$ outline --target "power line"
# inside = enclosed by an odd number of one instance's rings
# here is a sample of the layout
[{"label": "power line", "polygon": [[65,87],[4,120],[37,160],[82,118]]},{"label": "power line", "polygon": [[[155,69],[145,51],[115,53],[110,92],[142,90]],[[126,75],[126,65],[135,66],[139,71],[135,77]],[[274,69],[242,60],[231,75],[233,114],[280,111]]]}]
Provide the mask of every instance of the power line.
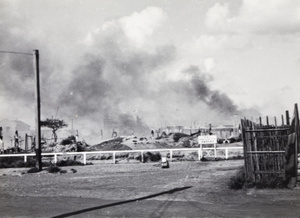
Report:
[{"label": "power line", "polygon": [[32,55],[34,54],[30,53],[19,52],[11,51],[6,51],[0,50],[0,53],[14,54],[27,55],[33,56]]}]

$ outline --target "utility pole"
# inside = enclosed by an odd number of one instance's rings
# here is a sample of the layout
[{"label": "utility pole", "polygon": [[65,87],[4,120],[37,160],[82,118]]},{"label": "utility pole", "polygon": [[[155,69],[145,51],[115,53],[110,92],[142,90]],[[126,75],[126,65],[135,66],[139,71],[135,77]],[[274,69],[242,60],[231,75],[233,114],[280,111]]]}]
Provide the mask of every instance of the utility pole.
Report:
[{"label": "utility pole", "polygon": [[34,55],[33,62],[33,67],[35,72],[36,88],[35,92],[36,102],[36,130],[35,128],[36,136],[36,141],[35,139],[36,144],[35,148],[36,154],[36,166],[40,172],[42,170],[42,166],[41,149],[41,137],[40,116],[41,113],[40,108],[40,91],[39,72],[39,51],[37,50],[33,50],[33,57]]}]

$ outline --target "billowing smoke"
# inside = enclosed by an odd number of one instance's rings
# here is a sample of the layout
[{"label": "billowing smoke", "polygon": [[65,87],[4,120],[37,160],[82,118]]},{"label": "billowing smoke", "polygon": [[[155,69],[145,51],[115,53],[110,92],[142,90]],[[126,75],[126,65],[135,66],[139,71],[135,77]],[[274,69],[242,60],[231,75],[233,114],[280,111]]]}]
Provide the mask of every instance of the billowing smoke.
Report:
[{"label": "billowing smoke", "polygon": [[209,80],[212,80],[208,76],[201,72],[201,70],[196,66],[192,66],[185,70],[184,71],[185,74],[189,74],[192,78],[186,82],[188,84],[184,84],[186,88],[186,95],[190,95],[194,102],[196,101],[200,101],[208,105],[211,110],[214,110],[219,112],[220,113],[230,115],[238,114],[237,107],[233,102],[226,94],[221,92],[217,90],[213,90],[208,86]]},{"label": "billowing smoke", "polygon": [[[34,34],[21,25],[13,26],[16,22],[13,18],[9,24],[0,23],[1,35],[0,48],[4,50],[30,51],[34,48],[40,49],[41,59],[41,71],[42,119],[56,116],[71,124],[83,134],[87,135],[91,134],[98,135],[103,132],[105,138],[110,137],[113,130],[118,131],[118,134],[149,134],[151,128],[156,128],[167,125],[191,125],[191,123],[198,120],[207,122],[219,120],[230,120],[234,114],[239,113],[238,108],[226,94],[209,86],[210,81],[214,79],[203,73],[197,65],[182,69],[177,69],[177,77],[172,77],[173,72],[169,68],[176,60],[176,48],[171,44],[151,44],[153,31],[164,18],[164,13],[158,8],[148,8],[140,13],[134,13],[133,17],[140,16],[140,21],[146,20],[142,25],[132,24],[131,16],[107,22],[101,28],[83,35],[79,35],[72,46],[66,48],[65,41],[61,43],[63,50],[58,50],[53,48],[51,43],[44,41],[47,36],[42,35],[38,38],[29,37]],[[0,56],[1,64],[1,71],[0,90],[8,104],[10,98],[17,99],[22,99],[23,103],[16,110],[22,110],[23,105],[33,105],[34,99],[34,79],[31,56],[17,56],[6,54]],[[156,19],[145,19],[154,15]],[[23,37],[26,32],[28,37]]]}]

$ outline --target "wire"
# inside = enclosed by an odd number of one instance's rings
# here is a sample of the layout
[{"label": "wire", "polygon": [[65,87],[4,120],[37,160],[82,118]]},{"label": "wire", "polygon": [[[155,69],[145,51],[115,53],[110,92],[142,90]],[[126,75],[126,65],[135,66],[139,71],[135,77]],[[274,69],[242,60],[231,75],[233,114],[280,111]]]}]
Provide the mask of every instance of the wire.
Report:
[{"label": "wire", "polygon": [[4,51],[0,50],[0,53],[4,53],[13,54],[28,55],[32,55],[31,56],[34,54],[28,53],[19,52],[11,51]]}]

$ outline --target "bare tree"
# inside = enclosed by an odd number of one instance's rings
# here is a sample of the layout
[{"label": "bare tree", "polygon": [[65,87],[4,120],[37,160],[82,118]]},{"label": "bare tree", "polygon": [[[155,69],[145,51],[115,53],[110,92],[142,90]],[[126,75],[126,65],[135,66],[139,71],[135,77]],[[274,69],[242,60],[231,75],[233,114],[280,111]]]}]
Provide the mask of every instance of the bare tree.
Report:
[{"label": "bare tree", "polygon": [[68,124],[66,124],[63,120],[55,119],[48,119],[48,118],[45,120],[40,122],[42,127],[47,127],[51,129],[52,129],[53,136],[54,138],[54,142],[57,142],[57,136],[56,132],[57,130],[68,126]]}]

